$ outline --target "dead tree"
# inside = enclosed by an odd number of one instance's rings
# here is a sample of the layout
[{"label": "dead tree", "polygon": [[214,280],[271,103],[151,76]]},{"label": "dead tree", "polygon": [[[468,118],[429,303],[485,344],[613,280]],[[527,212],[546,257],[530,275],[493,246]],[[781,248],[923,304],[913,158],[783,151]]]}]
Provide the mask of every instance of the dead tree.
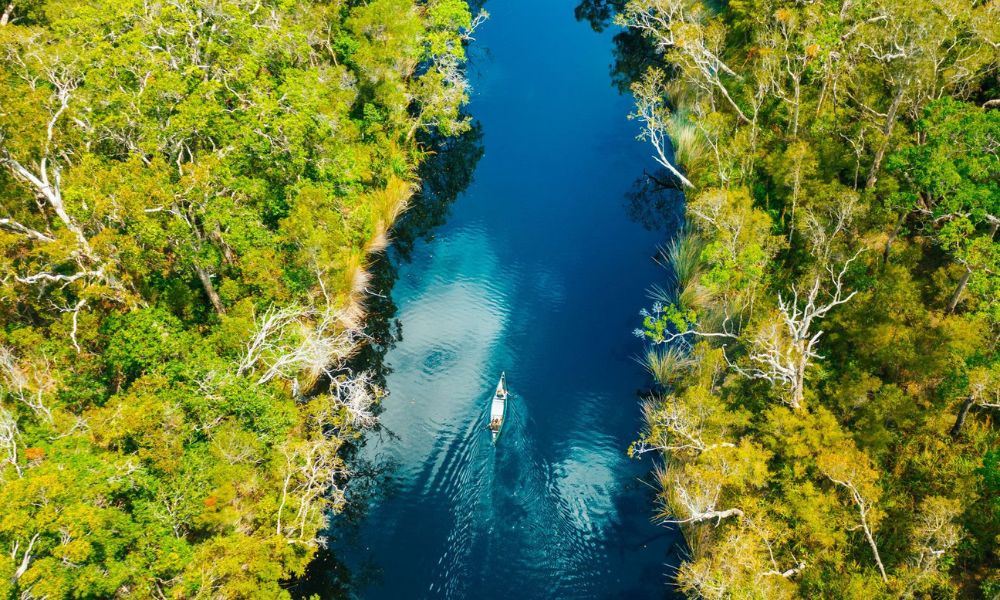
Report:
[{"label": "dead tree", "polygon": [[[286,461],[281,494],[276,519],[276,533],[283,536],[291,544],[315,545],[321,540],[305,538],[307,523],[311,515],[323,512],[328,505],[343,502],[343,491],[337,485],[338,478],[346,476],[347,472],[337,453],[337,441],[322,438],[304,442],[295,446],[281,448]],[[283,518],[290,503],[296,506],[294,515],[289,522]]]},{"label": "dead tree", "polygon": [[960,504],[954,500],[937,496],[932,496],[923,500],[915,516],[915,524],[910,534],[913,555],[911,561],[920,576],[929,575],[939,568],[945,555],[960,543],[963,536],[962,527],[956,522],[961,512]]},{"label": "dead tree", "polygon": [[[336,371],[353,352],[364,335],[360,330],[347,326],[343,314],[330,309],[320,310],[308,307],[292,306],[280,309],[270,309],[259,319],[257,329],[247,345],[236,371],[236,375],[256,374],[258,386],[277,378],[291,383],[296,394],[303,389],[302,383],[311,383],[324,374],[331,380],[335,380]],[[304,375],[306,381],[299,381]]]},{"label": "dead tree", "polygon": [[996,376],[987,369],[976,369],[971,372],[968,393],[962,404],[955,422],[949,433],[953,439],[957,439],[960,435],[968,414],[973,407],[986,408],[1000,408],[1000,381],[996,381]]},{"label": "dead tree", "polygon": [[[46,124],[44,144],[39,155],[28,160],[14,156],[7,147],[0,148],[0,163],[18,180],[25,184],[38,201],[40,208],[45,207],[55,215],[55,223],[46,223],[44,230],[27,225],[12,216],[0,217],[0,228],[21,235],[27,243],[56,243],[58,236],[52,227],[56,223],[70,233],[75,243],[75,248],[66,255],[66,262],[75,263],[75,272],[68,274],[60,273],[54,268],[30,274],[15,275],[14,280],[27,285],[58,285],[65,286],[78,282],[98,281],[117,291],[122,290],[109,269],[105,259],[94,250],[81,223],[74,218],[65,204],[62,192],[62,170],[67,151],[58,147],[57,132],[81,79],[72,67],[34,55],[28,57],[41,64],[36,73],[36,67],[29,67],[24,55],[16,54],[11,57],[13,64],[20,67],[20,76],[35,86],[43,83],[52,89],[53,108]],[[44,210],[41,218],[48,220]]]},{"label": "dead tree", "polygon": [[670,144],[668,129],[669,115],[663,104],[658,87],[658,79],[654,78],[635,87],[635,92],[636,111],[632,116],[640,121],[643,126],[641,137],[649,141],[656,152],[654,160],[668,171],[686,187],[690,188],[694,187],[691,181],[675,167],[667,155],[667,149]]},{"label": "dead tree", "polygon": [[720,448],[735,447],[734,443],[723,441],[706,441],[706,434],[703,416],[683,405],[675,399],[668,398],[660,402],[648,401],[643,404],[644,421],[651,432],[632,448],[633,454],[641,454],[652,451],[662,452],[703,454]]},{"label": "dead tree", "polygon": [[0,345],[0,389],[8,393],[33,411],[36,416],[50,423],[54,421],[50,410],[45,403],[45,394],[50,391],[54,384],[48,371],[48,364],[43,362],[44,366],[28,364],[23,364],[19,361],[10,348]]},{"label": "dead tree", "polygon": [[[35,544],[40,536],[40,533],[35,533],[28,542],[27,546],[21,554],[21,559],[13,575],[12,580],[15,584],[21,578],[28,569],[33,558],[33,549]],[[16,562],[20,548],[20,541],[16,541],[12,550],[11,557]]]},{"label": "dead tree", "polygon": [[[700,4],[679,0],[643,0],[627,4],[625,11],[617,20],[619,24],[635,28],[653,40],[659,52],[673,51],[673,56],[690,75],[694,84],[710,95],[717,90],[741,121],[748,124],[753,123],[734,100],[721,76],[725,75],[738,79],[738,75],[710,47],[703,23],[706,17]],[[678,42],[683,37],[683,43]]]},{"label": "dead tree", "polygon": [[888,580],[869,521],[868,516],[872,507],[870,503],[859,490],[857,486],[851,481],[847,479],[838,479],[828,474],[829,479],[834,483],[848,490],[854,504],[858,509],[860,520],[859,528],[863,531],[865,537],[873,553],[874,558],[882,579],[886,583]]},{"label": "dead tree", "polygon": [[19,476],[23,475],[21,469],[18,463],[18,442],[19,432],[17,423],[13,416],[7,409],[0,405],[0,455],[2,455],[5,461],[12,465]]},{"label": "dead tree", "polygon": [[693,524],[714,521],[717,527],[724,520],[734,517],[741,518],[745,515],[740,507],[722,508],[723,494],[732,487],[738,488],[743,484],[739,474],[741,468],[740,464],[722,455],[713,455],[709,460],[702,464],[691,462],[684,464],[673,464],[656,470],[657,477],[663,490],[664,509],[661,513],[664,523]]},{"label": "dead tree", "polygon": [[356,373],[348,369],[345,373],[333,377],[330,383],[331,387],[330,394],[334,408],[343,409],[351,426],[361,429],[371,428],[377,423],[378,419],[375,413],[375,408],[379,400],[386,393],[374,382],[374,374],[368,370]]},{"label": "dead tree", "polygon": [[714,520],[717,526],[724,519],[732,517],[742,517],[744,513],[738,508],[719,509],[718,505],[722,491],[722,484],[718,482],[695,481],[687,474],[683,472],[678,472],[671,477],[664,475],[669,481],[668,485],[663,487],[671,494],[670,506],[675,514],[686,515],[680,518],[665,518],[662,523],[683,524],[694,524]]},{"label": "dead tree", "polygon": [[803,405],[806,373],[812,361],[820,356],[815,349],[823,331],[812,331],[815,321],[824,317],[834,308],[849,301],[857,292],[847,293],[844,287],[844,277],[850,265],[860,254],[860,252],[843,264],[839,271],[827,267],[830,289],[824,290],[824,278],[817,274],[803,302],[795,285],[791,289],[791,298],[778,294],[778,312],[781,322],[764,326],[748,341],[746,360],[750,366],[744,367],[736,363],[730,363],[738,372],[749,378],[766,380],[774,386],[781,386],[788,390],[787,404],[797,410]]}]

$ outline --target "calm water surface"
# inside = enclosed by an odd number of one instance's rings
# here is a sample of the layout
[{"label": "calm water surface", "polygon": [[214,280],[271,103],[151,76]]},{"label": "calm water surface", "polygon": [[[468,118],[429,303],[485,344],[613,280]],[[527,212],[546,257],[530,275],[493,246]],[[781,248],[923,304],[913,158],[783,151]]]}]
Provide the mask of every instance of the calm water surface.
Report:
[{"label": "calm water surface", "polygon": [[[365,598],[663,598],[677,537],[675,532],[650,523],[652,493],[647,484],[650,461],[629,461],[624,452],[640,427],[636,392],[647,380],[634,358],[641,346],[631,334],[648,285],[664,275],[649,257],[666,232],[649,231],[627,217],[623,197],[650,162],[648,149],[635,139],[635,124],[626,120],[632,104],[610,85],[611,34],[597,34],[573,17],[573,0],[498,0],[487,4],[493,17],[477,35],[470,72],[474,88],[470,112],[482,125],[485,150],[472,184],[453,206],[449,220],[398,264],[398,280],[392,291],[402,338],[387,355],[389,396],[381,419],[388,433],[371,438],[362,452],[363,458],[384,469],[378,495],[370,499],[364,520],[335,544],[334,553],[345,562],[357,596]],[[506,371],[513,398],[503,436],[495,448],[486,429],[489,397],[501,370]]]}]

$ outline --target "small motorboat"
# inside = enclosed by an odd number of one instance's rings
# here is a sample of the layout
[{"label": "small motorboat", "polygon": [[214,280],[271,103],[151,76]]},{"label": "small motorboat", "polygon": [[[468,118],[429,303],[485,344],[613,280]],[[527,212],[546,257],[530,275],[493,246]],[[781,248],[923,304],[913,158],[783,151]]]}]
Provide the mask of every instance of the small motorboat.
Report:
[{"label": "small motorboat", "polygon": [[493,444],[495,444],[502,430],[505,419],[508,396],[505,373],[502,373],[498,382],[495,393],[491,401],[489,429],[491,430]]}]

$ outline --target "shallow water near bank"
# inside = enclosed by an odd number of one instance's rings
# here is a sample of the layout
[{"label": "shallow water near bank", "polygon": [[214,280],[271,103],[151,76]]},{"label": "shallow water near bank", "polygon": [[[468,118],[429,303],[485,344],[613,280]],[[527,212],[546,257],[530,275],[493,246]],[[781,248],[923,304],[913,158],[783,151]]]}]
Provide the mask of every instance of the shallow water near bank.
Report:
[{"label": "shallow water near bank", "polygon": [[[506,0],[487,4],[493,18],[475,35],[470,72],[474,90],[469,112],[482,124],[484,151],[471,186],[456,200],[446,223],[396,261],[398,280],[391,291],[401,338],[386,355],[388,397],[381,418],[386,431],[368,440],[359,457],[379,471],[376,494],[368,498],[361,523],[334,523],[333,551],[343,572],[310,575],[312,591],[334,596],[321,582],[348,579],[350,591],[361,598],[663,598],[680,539],[676,531],[651,523],[654,493],[648,485],[650,462],[629,460],[624,452],[640,427],[637,391],[648,379],[634,359],[642,345],[632,334],[649,285],[665,277],[650,255],[671,232],[650,230],[629,218],[624,197],[652,162],[628,115],[632,102],[610,85],[611,33],[598,34],[574,19],[572,1]],[[494,448],[487,427],[489,399],[501,371],[506,371],[512,398],[503,435]]]}]

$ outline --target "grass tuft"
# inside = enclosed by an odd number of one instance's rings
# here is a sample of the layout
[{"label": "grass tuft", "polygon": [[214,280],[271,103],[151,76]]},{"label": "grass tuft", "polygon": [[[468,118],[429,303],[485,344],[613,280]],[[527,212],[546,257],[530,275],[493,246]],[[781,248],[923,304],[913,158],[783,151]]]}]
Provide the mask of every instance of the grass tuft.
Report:
[{"label": "grass tuft", "polygon": [[684,112],[676,112],[671,115],[667,125],[676,163],[682,165],[689,171],[696,167],[702,160],[707,149],[701,134]]},{"label": "grass tuft", "polygon": [[701,258],[703,244],[698,236],[687,231],[682,231],[668,246],[659,250],[661,264],[670,269],[673,276],[671,290],[658,286],[653,286],[650,290],[650,297],[660,302],[675,304],[684,309],[700,309],[706,306],[710,298],[709,291],[699,282],[704,267]]},{"label": "grass tuft", "polygon": [[665,348],[661,347],[650,347],[641,361],[646,370],[652,375],[657,384],[666,388],[675,377],[690,364],[690,359],[677,347]]}]

